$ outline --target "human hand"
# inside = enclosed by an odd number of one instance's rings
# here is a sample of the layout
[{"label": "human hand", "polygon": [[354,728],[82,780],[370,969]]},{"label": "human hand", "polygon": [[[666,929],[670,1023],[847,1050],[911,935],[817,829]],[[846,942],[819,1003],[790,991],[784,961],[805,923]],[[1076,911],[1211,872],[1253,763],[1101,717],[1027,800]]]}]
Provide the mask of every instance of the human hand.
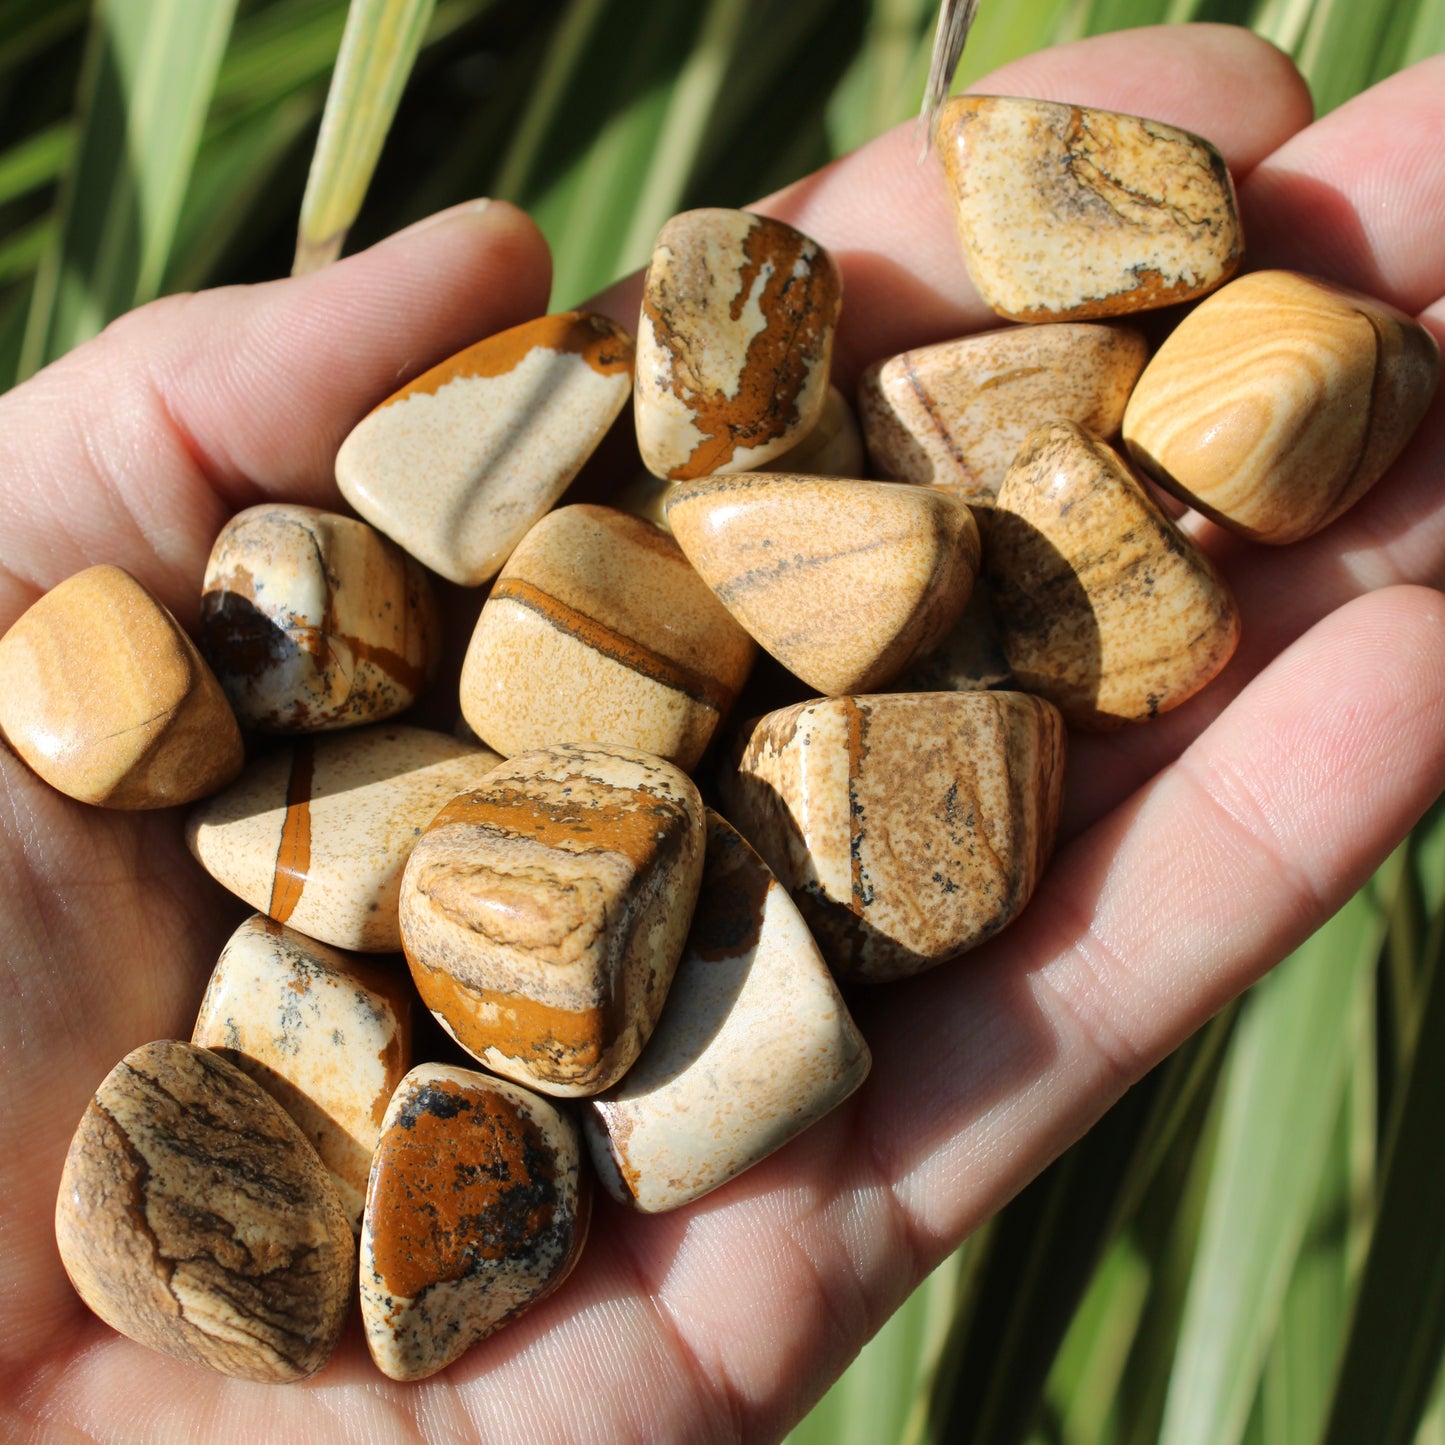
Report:
[{"label": "human hand", "polygon": [[[0,1422],[110,1437],[470,1436],[530,1440],[776,1438],[926,1272],[1095,1120],[1130,1083],[1293,947],[1351,894],[1445,784],[1445,601],[1432,589],[1445,583],[1445,405],[1440,401],[1388,477],[1356,508],[1317,537],[1283,550],[1250,546],[1203,523],[1195,530],[1235,587],[1244,621],[1241,649],[1217,682],[1191,703],[1148,727],[1072,742],[1063,842],[1030,910],[986,948],[913,980],[856,996],[856,1014],[875,1054],[872,1078],[842,1109],[740,1180],[676,1215],[634,1217],[600,1200],[588,1249],[565,1289],[429,1382],[396,1386],[373,1371],[354,1326],[330,1368],[284,1391],[228,1379],[144,1351],[91,1317],[67,1282],[53,1241],[52,1212],[65,1147],[95,1085],[130,1048],[157,1037],[185,1037],[222,941],[243,913],[188,857],[179,812],[134,815],[90,809],[57,796],[0,748],[0,944],[6,1005],[0,1016],[0,1241],[6,1262],[0,1328]],[[337,507],[331,459],[353,422],[410,374],[545,307],[548,267],[542,241],[523,216],[496,206],[450,213],[311,277],[164,301],[137,313],[0,401],[0,630],[46,589],[95,561],[126,566],[193,630],[210,541],[234,510],[268,498]],[[1445,208],[1445,159],[1429,139],[1445,117],[1445,58],[1420,64],[1311,127],[1307,96],[1286,59],[1243,32],[1206,27],[1115,35],[1027,58],[978,88],[1100,105],[1183,124],[1220,145],[1238,182],[1250,265],[1288,265],[1357,287],[1419,315],[1445,340],[1445,252],[1433,221]],[[906,126],[764,205],[831,247],[847,278],[837,366],[846,387],[873,357],[997,324],[967,283],[935,165],[917,168],[915,134]],[[635,285],[608,294],[619,320],[635,322]]]}]

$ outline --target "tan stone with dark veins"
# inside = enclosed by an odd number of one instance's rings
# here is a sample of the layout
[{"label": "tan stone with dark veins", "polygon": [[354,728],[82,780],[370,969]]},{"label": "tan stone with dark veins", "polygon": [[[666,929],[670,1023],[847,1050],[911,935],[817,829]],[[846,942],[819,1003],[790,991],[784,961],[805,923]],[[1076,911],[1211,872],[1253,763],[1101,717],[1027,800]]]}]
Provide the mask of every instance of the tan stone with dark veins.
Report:
[{"label": "tan stone with dark veins", "polygon": [[1124,441],[1136,465],[1191,506],[1251,540],[1279,544],[1300,540],[1326,526],[1361,498],[1392,464],[1424,416],[1440,376],[1440,352],[1429,330],[1390,305],[1320,280],[1279,270],[1242,276],[1190,313],[1173,332],[1143,374],[1124,419]]},{"label": "tan stone with dark veins", "polygon": [[1055,102],[1011,97],[959,96],[943,104],[935,131],[935,143],[954,199],[965,263],[980,295],[999,314],[1018,322],[1081,320],[1141,311],[1192,299],[1227,281],[1241,261],[1242,239],[1231,180],[1222,157],[1209,141],[1161,122]]},{"label": "tan stone with dark veins", "polygon": [[374,965],[309,938],[260,915],[252,915],[228,940],[212,973],[192,1035],[192,1043],[216,1051],[247,1074],[283,1106],[315,1148],[328,1169],[354,1232],[359,1230],[372,1156],[387,1103],[411,1062],[411,1011],[414,992],[404,969]]},{"label": "tan stone with dark veins", "polygon": [[455,799],[435,819],[411,856],[402,886],[401,925],[406,955],[423,1001],[458,1042],[491,1070],[549,1094],[572,1097],[595,1094],[611,1086],[629,1068],[652,1032],[682,951],[703,871],[705,827],[702,800],[687,774],[664,760],[627,748],[562,745],[522,755],[498,767],[480,788]]},{"label": "tan stone with dark veins", "polygon": [[85,1111],[66,1156],[56,1211],[56,1234],[62,1262],[81,1297],[112,1328],[151,1349],[240,1378],[271,1383],[302,1380],[323,1368],[339,1340],[350,1308],[354,1252],[353,1236],[326,1169],[293,1121],[256,1083],[216,1054],[183,1042],[161,1041],[136,1049],[109,1073]]},{"label": "tan stone with dark veins", "polygon": [[425,569],[365,523],[310,507],[269,502],[238,513],[217,538],[207,566],[202,595],[202,647],[241,723],[269,732],[306,732],[348,727],[388,718],[412,705],[436,670],[441,646],[441,619]]},{"label": "tan stone with dark veins", "polygon": [[581,1254],[590,1221],[591,1188],[582,1166],[578,1126],[544,1099],[484,1074],[439,1064],[421,1064],[399,1085],[386,1112],[370,1184],[361,1239],[360,1298],[367,1343],[376,1366],[393,1380],[420,1380],[446,1367],[479,1341],[526,1312],[563,1282]]},{"label": "tan stone with dark veins", "polygon": [[987,566],[1004,653],[1021,687],[1051,699],[1073,725],[1100,730],[1153,717],[1184,702],[1216,676],[1231,657],[1239,637],[1239,615],[1230,588],[1206,555],[1168,519],[1111,447],[1071,424],[1060,423],[1037,432],[1010,471],[990,520]]},{"label": "tan stone with dark veins", "polygon": [[693,570],[675,541],[654,525],[612,508],[578,504],[550,513],[531,530],[504,567],[478,620],[462,670],[459,699],[468,724],[504,756],[577,739],[633,747],[694,768],[749,672],[755,653],[752,641]]},{"label": "tan stone with dark veins", "polygon": [[140,583],[120,568],[104,565],[88,568],[48,591],[18,619],[0,641],[0,736],[51,786],[80,801],[118,809],[151,809],[189,802],[222,788],[242,768],[243,747],[236,721],[215,678],[177,621]]},{"label": "tan stone with dark veins", "polygon": [[836,694],[881,687],[951,628],[965,607],[979,564],[979,533],[968,506],[942,491],[879,482],[762,473],[678,483],[666,503],[672,531],[689,560],[737,620],[777,660],[817,691]]},{"label": "tan stone with dark veins", "polygon": [[728,815],[789,890],[832,967],[844,977],[876,983],[913,975],[984,942],[1008,924],[1028,902],[1052,851],[1060,809],[1065,742],[1062,718],[1045,700],[1013,691],[835,697],[801,704],[767,715],[757,723],[735,770],[719,781]]},{"label": "tan stone with dark veins", "polygon": [[1106,438],[1117,434],[1131,390],[1144,366],[1149,351],[1142,335],[1131,328],[1081,322],[999,329],[907,352],[869,367],[859,383],[859,409],[870,455],[879,473],[897,480],[943,487],[976,506],[990,506],[1021,444],[1039,427],[1055,420],[1072,420]]},{"label": "tan stone with dark veins", "polygon": [[868,476],[863,438],[851,406],[838,387],[830,385],[820,417],[806,435],[786,452],[759,467],[758,470],[792,474],[861,478]]},{"label": "tan stone with dark veins", "polygon": [[841,301],[841,278],[829,254],[816,242],[782,222],[741,211],[702,208],[673,217],[659,235],[647,274],[638,333],[635,401],[638,444],[644,464],[659,477],[679,479],[757,468],[795,445],[817,424],[826,399],[834,331]]}]

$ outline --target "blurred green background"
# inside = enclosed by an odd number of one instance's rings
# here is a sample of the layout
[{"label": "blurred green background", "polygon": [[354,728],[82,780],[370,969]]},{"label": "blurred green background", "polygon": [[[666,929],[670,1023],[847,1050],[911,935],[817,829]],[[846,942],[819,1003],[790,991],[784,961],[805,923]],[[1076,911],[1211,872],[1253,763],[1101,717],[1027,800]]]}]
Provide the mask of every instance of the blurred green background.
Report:
[{"label": "blurred green background", "polygon": [[[925,1283],[791,1437],[801,1445],[892,1445],[893,1441],[1046,1445],[1383,1445],[1445,1441],[1445,1166],[1441,1147],[1445,1116],[1445,814],[1438,805],[1368,887],[1291,959],[1160,1068]],[[556,255],[555,305],[569,305],[644,261],[661,222],[690,204],[742,205],[917,113],[936,10],[926,0],[393,0],[370,15],[371,57],[418,55],[349,244],[352,249],[448,203],[480,194],[512,198],[539,218]],[[344,0],[0,0],[0,390],[163,291],[281,276],[290,269],[306,177],[348,10]],[[1248,24],[1296,56],[1323,113],[1389,73],[1445,48],[1445,0],[983,0],[958,83],[1041,45],[1129,25],[1202,19]],[[366,178],[341,174],[307,203],[322,238]],[[360,105],[332,154],[365,159],[365,126],[385,135],[388,107]],[[388,77],[369,75],[353,87],[362,100],[385,91]]]}]

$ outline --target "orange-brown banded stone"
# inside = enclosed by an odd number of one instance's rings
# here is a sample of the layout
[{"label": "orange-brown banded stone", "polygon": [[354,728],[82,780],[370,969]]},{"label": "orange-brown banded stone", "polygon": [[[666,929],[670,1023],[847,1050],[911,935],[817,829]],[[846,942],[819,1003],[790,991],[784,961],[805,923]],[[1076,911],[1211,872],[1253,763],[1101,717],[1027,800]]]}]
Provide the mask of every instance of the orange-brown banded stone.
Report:
[{"label": "orange-brown banded stone", "polygon": [[361,1300],[368,1345],[379,1368],[393,1379],[419,1380],[445,1367],[476,1343],[542,1299],[563,1281],[581,1253],[590,1215],[590,1191],[582,1171],[577,1127],[543,1099],[479,1073],[433,1064],[418,1066],[402,1081],[388,1106],[369,1187],[361,1246]]},{"label": "orange-brown banded stone", "polygon": [[647,275],[639,330],[636,402],[637,435],[644,464],[657,475],[676,479],[757,467],[795,445],[819,419],[826,399],[833,334],[841,300],[841,279],[829,255],[815,242],[782,222],[740,211],[705,209],[674,216],[660,232]]}]

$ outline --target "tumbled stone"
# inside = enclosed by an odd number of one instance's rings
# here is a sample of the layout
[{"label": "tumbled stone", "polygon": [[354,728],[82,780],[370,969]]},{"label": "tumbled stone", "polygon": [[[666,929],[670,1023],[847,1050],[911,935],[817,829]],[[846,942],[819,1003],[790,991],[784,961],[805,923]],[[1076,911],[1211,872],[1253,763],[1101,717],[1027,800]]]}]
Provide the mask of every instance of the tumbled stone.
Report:
[{"label": "tumbled stone", "polygon": [[817,691],[836,695],[882,686],[953,626],[966,604],[979,564],[979,535],[969,507],[943,491],[868,481],[767,474],[701,479],[676,486],[667,502],[670,526],[688,559],[741,625],[777,660]]},{"label": "tumbled stone", "polygon": [[702,208],[673,217],[660,232],[646,277],[637,345],[636,431],[643,462],[657,476],[678,479],[756,468],[797,444],[819,420],[826,398],[834,330],[841,301],[841,278],[829,254],[814,241],[780,221],[741,211]]},{"label": "tumbled stone", "polygon": [[18,619],[0,641],[0,736],[51,786],[79,801],[120,809],[151,809],[189,802],[222,788],[242,768],[243,747],[236,721],[215,678],[175,618],[137,581],[119,567],[104,565],[88,568],[48,591]]},{"label": "tumbled stone", "polygon": [[983,300],[999,314],[1017,321],[1080,320],[1135,312],[1193,299],[1227,280],[1238,267],[1243,246],[1232,184],[1223,159],[1209,141],[1161,122],[1055,102],[1010,97],[958,96],[942,105],[934,137],[951,191],[966,266]]},{"label": "tumbled stone", "polygon": [[57,1244],[66,1270],[85,1303],[111,1327],[148,1348],[240,1378],[270,1383],[301,1380],[322,1369],[339,1341],[350,1308],[354,1250],[352,1234],[327,1172],[295,1123],[257,1084],[215,1053],[182,1042],[162,1041],[138,1047],[110,1072],[87,1107],[66,1155],[56,1210]]},{"label": "tumbled stone", "polygon": [[903,353],[866,370],[859,384],[859,409],[870,455],[880,474],[901,481],[941,486],[976,506],[990,506],[1022,442],[1036,429],[1055,420],[1072,420],[1107,438],[1118,433],[1130,392],[1144,366],[1148,349],[1142,334],[1130,328],[1083,322],[995,330]]},{"label": "tumbled stone", "polygon": [[202,599],[202,647],[241,723],[266,731],[305,732],[348,727],[385,719],[411,706],[435,671],[441,646],[441,622],[432,588],[422,567],[365,523],[310,507],[270,503],[247,509],[231,520],[215,541],[206,571]]},{"label": "tumbled stone", "polygon": [[359,1229],[372,1155],[387,1104],[410,1064],[412,988],[405,970],[369,964],[259,915],[252,915],[228,940],[212,973],[192,1035],[193,1044],[212,1049],[251,1077],[286,1109],[325,1164],[354,1232]]},{"label": "tumbled stone", "polygon": [[1441,360],[1434,339],[1423,326],[1389,305],[1314,278],[1274,270],[1241,276],[1183,319],[1145,371],[1124,418],[1124,440],[1134,463],[1177,496],[1226,527],[1262,543],[1288,543],[1318,532],[1361,498],[1390,466],[1424,416],[1438,381]]},{"label": "tumbled stone", "polygon": [[670,528],[666,519],[666,500],[674,484],[666,479],[656,477],[645,470],[631,477],[609,498],[609,505],[616,509],[650,522],[670,534]]},{"label": "tumbled stone", "polygon": [[700,885],[706,831],[701,798],[687,774],[664,760],[627,748],[561,745],[513,758],[439,812],[409,860],[402,889],[401,921],[404,946],[421,999],[460,1045],[493,1071],[551,1095],[584,1097],[609,1088],[630,1067],[651,1034],[681,953]]},{"label": "tumbled stone", "polygon": [[725,773],[719,783],[728,816],[788,888],[829,962],[840,975],[861,981],[882,982],[915,974],[986,941],[1009,923],[1027,903],[1052,851],[1059,816],[1065,743],[1062,719],[1049,702],[1020,693],[992,691],[832,698],[806,702],[769,714],[757,722],[736,769]]},{"label": "tumbled stone", "polygon": [[475,1344],[537,1303],[564,1281],[582,1252],[590,1218],[591,1190],[582,1166],[577,1125],[544,1099],[480,1073],[435,1063],[419,1065],[403,1079],[387,1109],[368,1193],[359,1267],[362,1318],[371,1355],[381,1372],[396,1380],[420,1380],[446,1367]]},{"label": "tumbled stone", "polygon": [[693,768],[745,680],[754,658],[753,643],[694,571],[673,539],[646,521],[607,507],[576,504],[551,513],[534,527],[508,561],[482,610],[465,659],[460,686],[462,713],[480,738],[506,756],[557,743],[585,740],[640,749]]},{"label": "tumbled stone", "polygon": [[1061,423],[1036,432],[1011,468],[991,517],[987,565],[1004,652],[1020,687],[1051,699],[1073,725],[1096,731],[1154,717],[1185,702],[1217,675],[1231,657],[1239,637],[1239,615],[1231,590],[1207,556],[1167,518],[1119,456],[1108,445],[1071,424]]},{"label": "tumbled stone", "polygon": [[531,526],[552,507],[602,439],[631,394],[635,342],[620,326],[598,314],[575,311],[538,318],[475,344],[413,380],[362,420],[343,443],[335,465],[342,496],[363,516],[433,570],[459,585],[479,585],[493,576]]},{"label": "tumbled stone", "polygon": [[1003,652],[992,600],[992,593],[985,577],[981,575],[976,581],[968,603],[960,619],[935,647],[912,663],[892,681],[888,690],[899,692],[945,692],[1004,688],[1012,691],[1017,686]]},{"label": "tumbled stone", "polygon": [[333,947],[369,952],[399,951],[398,900],[403,869],[418,838],[439,809],[458,793],[477,784],[501,759],[494,753],[440,733],[391,723],[351,732],[298,739],[257,758],[231,787],[194,810],[187,821],[187,840],[193,854],[214,878],[257,910]]},{"label": "tumbled stone", "polygon": [[709,809],[706,865],[690,933],[657,1027],[637,1063],[613,1090],[593,1101],[582,1122],[599,1178],[613,1198],[649,1213],[675,1209],[694,1201],[759,1162],[840,1104],[867,1076],[871,1057],[797,908],[757,854],[725,820]]},{"label": "tumbled stone", "polygon": [[830,384],[819,419],[803,438],[783,454],[760,466],[759,470],[792,474],[861,478],[868,476],[863,439],[853,410],[840,390]]}]

